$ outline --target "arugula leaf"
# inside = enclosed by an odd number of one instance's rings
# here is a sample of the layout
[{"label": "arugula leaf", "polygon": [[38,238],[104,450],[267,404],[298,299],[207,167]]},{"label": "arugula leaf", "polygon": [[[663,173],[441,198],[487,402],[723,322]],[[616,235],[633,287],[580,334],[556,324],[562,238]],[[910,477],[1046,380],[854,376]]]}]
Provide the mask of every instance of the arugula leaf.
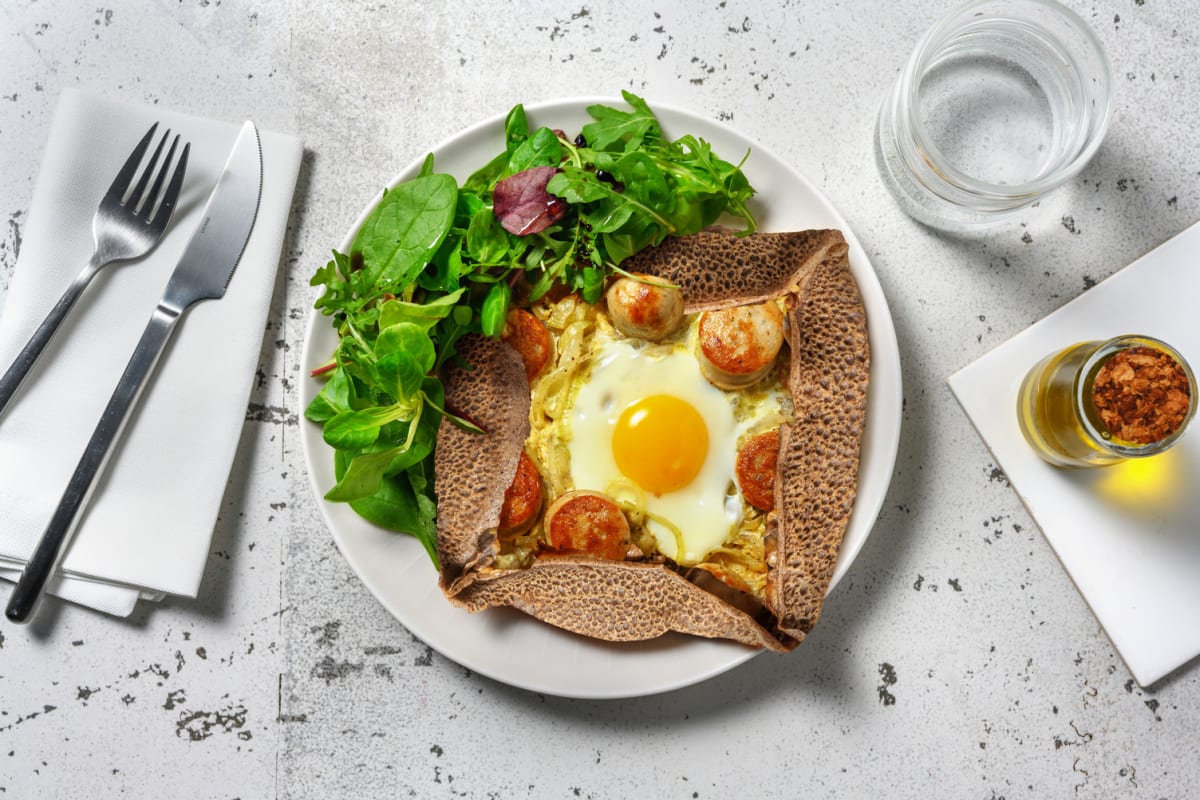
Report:
[{"label": "arugula leaf", "polygon": [[653,158],[645,153],[635,152],[627,154],[617,162],[616,167],[619,176],[625,187],[625,193],[634,195],[647,210],[647,216],[656,217],[663,220],[663,224],[670,224],[667,219],[674,210],[674,196],[669,187],[666,177]]},{"label": "arugula leaf", "polygon": [[450,316],[440,324],[437,330],[437,336],[440,343],[441,350],[438,355],[438,359],[435,365],[435,370],[440,370],[447,361],[456,356],[455,342],[469,331],[474,318],[473,310],[469,307],[457,306]]},{"label": "arugula leaf", "polygon": [[614,145],[620,145],[617,149],[626,152],[636,151],[647,138],[661,138],[661,129],[655,116],[646,103],[640,98],[627,91],[622,91],[623,98],[634,110],[629,112],[600,105],[589,106],[586,111],[597,121],[583,126],[582,133],[591,146],[598,149],[612,149]]},{"label": "arugula leaf", "polygon": [[546,189],[551,193],[564,199],[569,203],[576,204],[590,203],[604,199],[612,193],[612,189],[597,178],[594,170],[588,170],[573,166],[566,166],[550,179]]}]

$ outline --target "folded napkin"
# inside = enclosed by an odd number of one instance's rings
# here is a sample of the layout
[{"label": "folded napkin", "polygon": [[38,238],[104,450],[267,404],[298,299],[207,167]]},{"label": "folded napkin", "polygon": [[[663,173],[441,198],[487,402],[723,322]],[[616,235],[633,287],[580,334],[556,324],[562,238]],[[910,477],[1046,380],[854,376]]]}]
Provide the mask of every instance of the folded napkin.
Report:
[{"label": "folded napkin", "polygon": [[[0,576],[13,580],[44,530],[110,396],[194,229],[243,121],[222,122],[120,102],[69,89],[61,97],[51,125],[16,268],[0,313],[0,368],[6,368],[92,253],[91,221],[100,200],[135,144],[155,120],[192,143],[184,189],[166,236],[146,258],[109,265],[96,276],[0,418]],[[239,437],[258,360],[302,151],[297,138],[260,130],[263,159],[263,192],[253,231],[223,299],[198,303],[182,318],[108,462],[49,590],[63,598],[118,615],[129,615],[138,599],[157,599],[166,594],[196,597]]]},{"label": "folded napkin", "polygon": [[1200,364],[1200,329],[1195,320],[1195,298],[1200,290],[1195,254],[1200,251],[1200,224],[1196,224],[950,377],[951,388],[1139,684],[1147,687],[1200,654],[1200,491],[1200,420],[1195,420],[1173,448],[1160,455],[1100,468],[1060,469],[1046,463],[1027,445],[1019,428],[1016,411],[1017,392],[1027,371],[1045,356],[1082,340],[1105,340],[1121,334],[1141,334],[1161,339],[1177,349],[1195,370]]}]

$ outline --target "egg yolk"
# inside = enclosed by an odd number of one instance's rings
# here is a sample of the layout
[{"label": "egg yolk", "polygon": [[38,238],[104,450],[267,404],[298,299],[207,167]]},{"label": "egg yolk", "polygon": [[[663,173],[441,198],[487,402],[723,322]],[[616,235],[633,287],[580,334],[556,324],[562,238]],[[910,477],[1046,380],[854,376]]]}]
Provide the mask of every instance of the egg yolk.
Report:
[{"label": "egg yolk", "polygon": [[678,490],[688,485],[699,473],[706,459],[708,448],[708,432],[703,417],[690,403],[670,395],[653,395],[638,400],[625,409],[618,419],[613,433],[612,448],[615,461],[620,471],[646,491],[659,495]]}]

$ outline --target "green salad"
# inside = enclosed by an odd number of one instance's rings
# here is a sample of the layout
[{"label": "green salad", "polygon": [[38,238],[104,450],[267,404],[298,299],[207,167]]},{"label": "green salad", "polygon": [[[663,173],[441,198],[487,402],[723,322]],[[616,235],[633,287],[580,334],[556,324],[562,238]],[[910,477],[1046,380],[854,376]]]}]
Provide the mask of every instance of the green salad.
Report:
[{"label": "green salad", "polygon": [[310,281],[324,290],[315,303],[336,329],[339,342],[329,361],[311,372],[326,383],[304,412],[308,419],[322,425],[323,439],[334,451],[335,482],[324,499],[349,503],[355,512],[376,525],[416,536],[437,564],[435,478],[432,464],[436,433],[442,418],[479,430],[446,408],[439,373],[457,358],[455,344],[464,334],[501,335],[510,305],[529,305],[556,288],[577,292],[589,303],[599,301],[607,280],[627,257],[666,238],[699,232],[725,214],[742,221],[741,234],[753,233],[756,222],[746,203],[755,194],[740,167],[715,155],[706,141],[689,135],[668,141],[653,111],[641,97],[623,92],[628,109],[593,104],[586,109],[591,119],[574,138],[548,126],[530,130],[523,105],[514,106],[505,119],[502,150],[461,184],[451,175],[436,172],[433,155],[427,156],[418,176],[387,190],[355,236],[349,253],[337,253]]}]

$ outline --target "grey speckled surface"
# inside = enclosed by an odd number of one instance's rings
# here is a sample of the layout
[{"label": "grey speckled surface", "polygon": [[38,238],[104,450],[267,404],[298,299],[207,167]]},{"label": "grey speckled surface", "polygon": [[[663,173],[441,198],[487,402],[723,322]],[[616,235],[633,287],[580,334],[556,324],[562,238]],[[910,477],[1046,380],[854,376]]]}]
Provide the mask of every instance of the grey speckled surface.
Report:
[{"label": "grey speckled surface", "polygon": [[[913,42],[945,4],[919,0],[891,4],[721,1],[640,3],[450,2],[437,11],[414,4],[131,0],[106,4],[13,0],[0,11],[0,298],[12,275],[46,129],[59,91],[71,86],[296,133],[307,147],[257,383],[199,602],[172,600],[120,622],[58,603],[34,629],[0,628],[0,797],[215,797],[719,798],[730,797],[1187,798],[1200,780],[1193,740],[1200,727],[1200,666],[1194,663],[1149,689],[1138,688],[949,393],[945,377],[1200,218],[1200,26],[1191,0],[1070,0],[1094,27],[1115,63],[1120,111],[1103,150],[1080,178],[1017,221],[984,239],[948,240],[907,220],[884,194],[869,154],[874,110]],[[904,425],[893,484],[873,534],[808,642],[788,657],[762,657],[704,684],[643,700],[587,702],[537,696],[470,674],[417,641],[374,600],[336,551],[307,488],[298,435],[299,355],[312,294],[306,280],[376,189],[426,148],[478,118],[503,113],[515,102],[615,92],[624,87],[728,122],[793,163],[830,197],[865,244],[892,306],[904,367]]]}]

